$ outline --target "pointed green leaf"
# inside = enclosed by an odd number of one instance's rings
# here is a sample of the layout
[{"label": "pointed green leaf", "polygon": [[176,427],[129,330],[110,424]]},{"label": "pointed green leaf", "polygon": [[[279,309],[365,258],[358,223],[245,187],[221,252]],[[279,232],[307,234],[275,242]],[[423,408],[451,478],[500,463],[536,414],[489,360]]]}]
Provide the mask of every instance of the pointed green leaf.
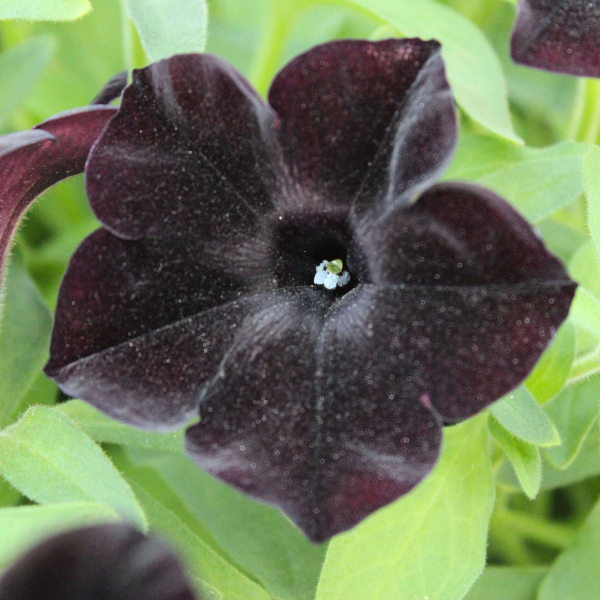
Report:
[{"label": "pointed green leaf", "polygon": [[494,416],[509,432],[523,441],[540,446],[555,446],[560,444],[560,436],[556,428],[525,386],[521,386],[491,406],[490,411]]},{"label": "pointed green leaf", "polygon": [[157,61],[177,54],[201,52],[205,49],[208,14],[206,0],[127,0],[130,14],[137,28],[145,50],[152,62]]},{"label": "pointed green leaf", "polygon": [[411,600],[427,598],[431,600],[461,600],[484,567],[489,520],[494,500],[494,489],[487,447],[487,431],[484,418],[478,417],[457,426],[445,429],[444,446],[440,460],[431,475],[404,498],[374,514],[353,530],[335,537],[330,543],[317,592],[316,600]]},{"label": "pointed green leaf", "polygon": [[513,466],[514,470],[523,490],[528,497],[532,499],[536,497],[540,489],[542,473],[540,452],[538,447],[530,443],[524,442],[513,436],[497,422],[494,417],[490,415],[488,426],[491,433],[501,447]]},{"label": "pointed green leaf", "polygon": [[530,221],[539,222],[560,208],[567,205],[582,194],[584,190],[581,173],[584,157],[589,151],[590,146],[582,143],[562,143],[545,148],[518,147],[505,141],[488,136],[470,135],[460,141],[454,161],[449,169],[444,175],[444,180],[465,179],[478,183],[495,191],[506,199]]},{"label": "pointed green leaf", "polygon": [[525,382],[525,386],[534,397],[538,403],[543,404],[560,392],[569,377],[575,353],[575,328],[568,320],[559,330],[553,341],[544,353],[533,371]]},{"label": "pointed green leaf", "polygon": [[148,449],[160,450],[183,453],[183,430],[166,433],[159,433],[149,432],[127,426],[105,415],[93,407],[79,400],[71,400],[57,407],[58,411],[68,417],[81,429],[97,442],[106,443]]},{"label": "pointed green leaf", "polygon": [[0,474],[27,497],[40,504],[47,504],[71,502],[97,502],[107,506],[142,529],[146,528],[145,516],[130,488],[100,448],[70,420],[53,409],[45,407],[36,407],[28,410],[19,422],[0,432]]}]

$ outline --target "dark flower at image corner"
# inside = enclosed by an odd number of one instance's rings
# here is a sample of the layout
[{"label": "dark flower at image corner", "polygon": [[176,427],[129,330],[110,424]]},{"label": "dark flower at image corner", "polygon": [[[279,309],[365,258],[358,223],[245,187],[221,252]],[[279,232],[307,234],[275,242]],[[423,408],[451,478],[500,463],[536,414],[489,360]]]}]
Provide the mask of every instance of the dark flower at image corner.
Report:
[{"label": "dark flower at image corner", "polygon": [[145,536],[127,524],[105,524],[69,531],[50,538],[35,546],[20,558],[0,576],[0,600],[195,600],[195,596],[180,565],[171,551],[163,542]]},{"label": "dark flower at image corner", "polygon": [[518,63],[531,67],[570,75],[600,78],[600,0],[519,0],[518,15],[513,31],[511,42],[512,58]]},{"label": "dark flower at image corner", "polygon": [[567,315],[576,287],[527,222],[493,192],[466,183],[434,183],[450,161],[456,142],[456,114],[438,43],[409,39],[376,42],[340,41],[319,46],[293,60],[274,78],[267,106],[232,66],[211,55],[179,55],[136,72],[119,108],[93,146],[85,168],[88,198],[103,227],[86,239],[71,260],[60,291],[47,373],[68,393],[129,424],[153,430],[177,429],[199,413],[202,421],[187,430],[186,449],[199,466],[245,493],[280,508],[316,543],[352,527],[379,508],[407,493],[427,475],[439,455],[442,425],[467,419],[522,383]]}]

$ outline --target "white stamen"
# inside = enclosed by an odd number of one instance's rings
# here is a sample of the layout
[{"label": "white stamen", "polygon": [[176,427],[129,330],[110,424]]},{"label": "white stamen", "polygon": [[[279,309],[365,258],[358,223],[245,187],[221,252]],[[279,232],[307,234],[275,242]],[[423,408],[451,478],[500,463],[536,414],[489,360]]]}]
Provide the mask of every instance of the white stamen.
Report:
[{"label": "white stamen", "polygon": [[350,274],[344,270],[339,275],[328,271],[327,266],[330,261],[325,260],[316,267],[316,273],[314,277],[314,284],[319,285],[323,285],[327,289],[333,290],[337,287],[342,287],[348,284],[350,280]]}]

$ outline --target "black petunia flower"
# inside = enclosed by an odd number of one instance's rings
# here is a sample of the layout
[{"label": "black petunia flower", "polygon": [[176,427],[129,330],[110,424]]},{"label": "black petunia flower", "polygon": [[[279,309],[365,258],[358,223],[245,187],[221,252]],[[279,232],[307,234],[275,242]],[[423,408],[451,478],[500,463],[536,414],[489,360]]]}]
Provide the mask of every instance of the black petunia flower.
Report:
[{"label": "black petunia flower", "polygon": [[26,553],[0,577],[0,600],[194,600],[195,596],[190,587],[180,565],[167,546],[158,540],[146,537],[128,525],[120,524],[94,526],[72,531],[50,538]]},{"label": "black petunia flower", "polygon": [[314,542],[350,528],[377,509],[405,494],[425,477],[438,457],[442,424],[471,417],[519,384],[528,374],[566,316],[576,287],[527,223],[506,202],[489,191],[466,184],[432,185],[451,158],[456,139],[455,111],[438,43],[411,39],[376,42],[344,41],[322,45],[293,60],[273,81],[267,106],[229,64],[209,55],[179,55],[136,72],[119,109],[94,145],[86,166],[87,196],[103,227],[84,241],[74,256],[61,287],[47,373],[70,395],[80,397],[117,419],[146,429],[178,428],[200,412],[201,422],[187,430],[187,451],[201,467],[239,489],[284,510]]},{"label": "black petunia flower", "polygon": [[512,57],[517,63],[545,70],[579,76],[600,78],[600,0],[519,0],[518,16],[513,32],[511,44]]}]

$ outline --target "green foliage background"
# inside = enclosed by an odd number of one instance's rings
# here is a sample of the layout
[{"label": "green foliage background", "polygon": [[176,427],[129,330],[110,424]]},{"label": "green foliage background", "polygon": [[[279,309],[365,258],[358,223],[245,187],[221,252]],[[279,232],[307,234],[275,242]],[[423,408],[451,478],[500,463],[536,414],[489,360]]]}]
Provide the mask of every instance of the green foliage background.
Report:
[{"label": "green foliage background", "polygon": [[547,74],[512,65],[508,52],[509,33],[515,16],[515,3],[499,0],[209,0],[113,0],[0,0],[0,115],[0,133],[27,128],[58,112],[87,104],[106,80],[123,68],[139,67],[172,53],[205,50],[226,57],[264,93],[277,69],[293,56],[320,42],[349,37],[378,39],[393,36],[416,36],[441,40],[450,81],[461,111],[460,148],[446,178],[476,181],[501,193],[537,227],[550,249],[563,259],[580,285],[569,319],[525,384],[483,414],[445,431],[442,458],[429,478],[407,496],[326,544],[314,546],[279,512],[248,499],[196,469],[182,453],[182,434],[148,434],[114,422],[78,400],[61,401],[57,388],[42,375],[58,286],[71,252],[97,225],[88,207],[80,177],[53,188],[31,210],[17,237],[0,314],[0,571],[37,539],[71,526],[124,519],[167,538],[182,557],[202,598],[237,600],[597,600],[600,596],[600,453],[598,419],[600,396],[600,187],[600,82]]}]

